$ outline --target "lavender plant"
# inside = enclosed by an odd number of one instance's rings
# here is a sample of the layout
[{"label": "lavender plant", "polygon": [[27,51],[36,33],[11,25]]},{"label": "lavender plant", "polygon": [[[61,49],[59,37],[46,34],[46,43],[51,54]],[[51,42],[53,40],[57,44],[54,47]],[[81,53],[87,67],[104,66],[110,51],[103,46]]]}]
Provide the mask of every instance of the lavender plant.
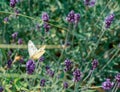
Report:
[{"label": "lavender plant", "polygon": [[[119,92],[120,88],[120,54],[120,43],[119,18],[120,20],[119,14],[120,6],[119,8],[120,0],[65,0],[59,0],[53,1],[49,0],[45,0],[41,2],[38,0],[1,0],[0,3],[0,65],[0,92]],[[38,59],[39,60],[34,60],[30,58],[28,53],[27,46],[29,40],[32,40],[36,45],[46,45],[45,51],[46,50],[45,54]]]}]

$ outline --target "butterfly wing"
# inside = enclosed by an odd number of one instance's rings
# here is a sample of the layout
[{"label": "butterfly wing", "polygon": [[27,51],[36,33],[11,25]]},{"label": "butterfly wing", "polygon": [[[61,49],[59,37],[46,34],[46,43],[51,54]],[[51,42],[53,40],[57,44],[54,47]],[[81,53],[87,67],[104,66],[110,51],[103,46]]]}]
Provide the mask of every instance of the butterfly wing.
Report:
[{"label": "butterfly wing", "polygon": [[31,58],[34,59],[39,59],[45,52],[45,48],[46,46],[45,45],[43,46],[38,50],[37,51]]},{"label": "butterfly wing", "polygon": [[31,40],[29,40],[28,45],[28,51],[31,58],[38,50],[37,49]]}]

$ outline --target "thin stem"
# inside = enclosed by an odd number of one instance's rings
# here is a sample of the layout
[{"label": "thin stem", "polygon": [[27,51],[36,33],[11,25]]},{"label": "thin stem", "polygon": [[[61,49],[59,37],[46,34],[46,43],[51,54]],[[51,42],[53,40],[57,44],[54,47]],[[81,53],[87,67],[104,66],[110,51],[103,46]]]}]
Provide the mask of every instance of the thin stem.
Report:
[{"label": "thin stem", "polygon": [[118,53],[120,50],[118,49],[108,62],[104,65],[100,71],[101,72],[105,67],[106,69],[106,67],[113,59]]}]

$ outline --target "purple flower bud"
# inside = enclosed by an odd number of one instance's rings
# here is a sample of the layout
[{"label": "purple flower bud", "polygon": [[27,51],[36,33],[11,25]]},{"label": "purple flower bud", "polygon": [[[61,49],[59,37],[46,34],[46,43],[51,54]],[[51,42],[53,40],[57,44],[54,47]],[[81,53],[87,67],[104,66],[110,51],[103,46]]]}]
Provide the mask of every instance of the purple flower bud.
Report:
[{"label": "purple flower bud", "polygon": [[66,18],[67,21],[71,23],[74,23],[75,21],[74,15],[75,15],[74,11],[73,10],[71,11],[70,12]]},{"label": "purple flower bud", "polygon": [[64,81],[63,86],[65,89],[68,88],[68,84],[69,83],[65,82]]},{"label": "purple flower bud", "polygon": [[87,6],[90,6],[91,7],[95,5],[96,1],[97,0],[84,0],[84,4]]},{"label": "purple flower bud", "polygon": [[19,0],[10,0],[10,5],[13,9],[14,8],[16,4],[18,1]]},{"label": "purple flower bud", "polygon": [[96,68],[97,68],[98,64],[98,60],[94,59],[92,63],[92,70]]},{"label": "purple flower bud", "polygon": [[120,81],[120,73],[118,73],[115,77],[115,78],[119,83]]},{"label": "purple flower bud", "polygon": [[54,75],[54,71],[50,70],[52,69],[47,69],[47,74],[51,77],[55,76]]},{"label": "purple flower bud", "polygon": [[40,86],[42,87],[46,86],[45,85],[46,80],[44,79],[43,78],[40,82]]},{"label": "purple flower bud", "polygon": [[111,14],[105,18],[105,27],[108,28],[109,28],[114,19],[114,14]]},{"label": "purple flower bud", "polygon": [[9,59],[7,63],[7,68],[11,68],[12,63],[12,59]]},{"label": "purple flower bud", "polygon": [[65,71],[68,71],[72,69],[72,62],[68,59],[67,59],[63,62],[65,62]]},{"label": "purple flower bud", "polygon": [[43,62],[44,61],[44,57],[43,56],[39,58],[39,62]]},{"label": "purple flower bud", "polygon": [[20,45],[24,42],[23,41],[20,37],[18,40],[18,44]]},{"label": "purple flower bud", "polygon": [[48,22],[49,20],[49,16],[45,11],[42,15],[42,19],[44,22]]},{"label": "purple flower bud", "polygon": [[15,39],[17,38],[18,34],[18,32],[14,32],[12,35],[12,38]]},{"label": "purple flower bud", "polygon": [[4,89],[2,89],[4,88],[0,86],[0,92],[3,92]]},{"label": "purple flower bud", "polygon": [[73,80],[75,82],[76,82],[80,81],[82,73],[81,73],[79,69],[75,69],[74,73],[73,71],[73,77],[74,75]]},{"label": "purple flower bud", "polygon": [[26,64],[26,70],[28,74],[33,74],[33,73],[35,69],[35,62],[32,60],[28,60],[28,62]]},{"label": "purple flower bud", "polygon": [[21,12],[17,9],[15,9],[15,12],[16,16]]},{"label": "purple flower bud", "polygon": [[4,23],[8,23],[9,19],[10,18],[6,17],[4,19]]},{"label": "purple flower bud", "polygon": [[44,28],[47,33],[50,29],[50,25],[48,23],[44,23],[43,28],[44,26]]},{"label": "purple flower bud", "polygon": [[106,81],[102,83],[102,88],[105,90],[109,90],[113,87],[113,83],[109,80],[111,79],[106,79]]}]

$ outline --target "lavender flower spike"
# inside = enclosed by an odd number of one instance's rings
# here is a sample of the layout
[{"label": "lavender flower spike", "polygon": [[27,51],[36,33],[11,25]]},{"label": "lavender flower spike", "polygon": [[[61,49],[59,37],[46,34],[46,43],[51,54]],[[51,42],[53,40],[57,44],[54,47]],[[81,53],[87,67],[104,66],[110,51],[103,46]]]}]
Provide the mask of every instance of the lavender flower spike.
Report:
[{"label": "lavender flower spike", "polygon": [[79,69],[75,69],[74,73],[73,71],[73,77],[74,75],[73,81],[76,82],[80,81],[82,73],[81,73]]},{"label": "lavender flower spike", "polygon": [[35,69],[35,62],[32,60],[28,60],[28,62],[26,64],[26,70],[28,74],[33,74],[33,73]]},{"label": "lavender flower spike", "polygon": [[111,79],[106,79],[106,81],[102,83],[102,88],[105,90],[109,90],[113,87],[113,83],[109,80]]}]

